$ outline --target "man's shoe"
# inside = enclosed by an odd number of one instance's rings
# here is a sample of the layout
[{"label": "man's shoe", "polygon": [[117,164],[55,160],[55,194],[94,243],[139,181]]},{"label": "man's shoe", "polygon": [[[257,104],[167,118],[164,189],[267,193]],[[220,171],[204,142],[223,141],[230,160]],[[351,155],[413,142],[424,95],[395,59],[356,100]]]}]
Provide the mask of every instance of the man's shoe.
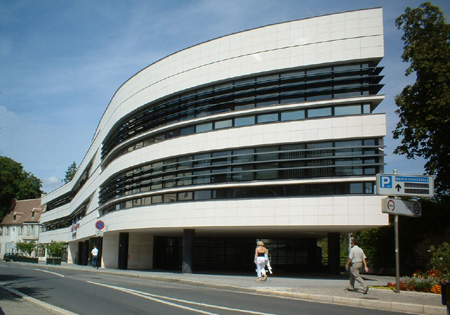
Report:
[{"label": "man's shoe", "polygon": [[364,291],[363,294],[367,294],[369,290],[369,287],[367,286]]}]

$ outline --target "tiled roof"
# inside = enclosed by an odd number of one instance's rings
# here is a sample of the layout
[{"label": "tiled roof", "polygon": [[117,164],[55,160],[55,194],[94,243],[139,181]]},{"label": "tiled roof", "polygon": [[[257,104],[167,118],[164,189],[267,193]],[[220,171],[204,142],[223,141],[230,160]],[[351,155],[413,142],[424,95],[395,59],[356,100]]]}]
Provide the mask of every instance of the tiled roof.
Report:
[{"label": "tiled roof", "polygon": [[0,225],[19,225],[25,223],[38,223],[40,219],[41,215],[45,209],[45,205],[41,205],[41,198],[36,199],[22,200],[17,200],[10,210],[4,217]]}]

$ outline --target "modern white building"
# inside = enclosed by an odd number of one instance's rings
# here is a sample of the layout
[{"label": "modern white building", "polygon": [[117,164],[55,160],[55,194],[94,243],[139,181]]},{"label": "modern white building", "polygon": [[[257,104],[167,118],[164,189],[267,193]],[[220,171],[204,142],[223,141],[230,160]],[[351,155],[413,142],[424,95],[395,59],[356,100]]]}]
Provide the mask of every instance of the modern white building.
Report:
[{"label": "modern white building", "polygon": [[209,270],[252,270],[256,239],[263,239],[270,251],[273,265],[280,271],[318,270],[321,263],[320,249],[317,245],[317,238],[328,237],[329,272],[337,272],[339,265],[339,234],[388,225],[388,215],[381,212],[381,197],[374,194],[376,174],[384,171],[383,138],[386,134],[386,116],[373,112],[385,96],[377,94],[382,87],[379,63],[384,54],[382,8],[375,8],[340,13],[270,25],[225,36],[181,50],[146,67],[123,84],[116,92],[101,119],[89,149],[73,180],[42,198],[47,208],[41,219],[47,230],[40,234],[40,242],[69,241],[69,262],[86,264],[93,243],[100,248],[102,266],[110,268],[151,269],[179,269],[185,272]]}]

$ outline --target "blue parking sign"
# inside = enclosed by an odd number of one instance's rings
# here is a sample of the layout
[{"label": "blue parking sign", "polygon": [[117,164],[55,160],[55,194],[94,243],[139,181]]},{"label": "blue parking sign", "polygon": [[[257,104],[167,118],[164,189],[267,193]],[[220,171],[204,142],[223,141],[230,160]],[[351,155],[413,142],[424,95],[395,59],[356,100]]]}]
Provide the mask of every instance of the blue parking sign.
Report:
[{"label": "blue parking sign", "polygon": [[380,177],[380,188],[390,188],[394,187],[392,185],[393,183],[392,176],[388,175],[383,175],[381,176]]}]

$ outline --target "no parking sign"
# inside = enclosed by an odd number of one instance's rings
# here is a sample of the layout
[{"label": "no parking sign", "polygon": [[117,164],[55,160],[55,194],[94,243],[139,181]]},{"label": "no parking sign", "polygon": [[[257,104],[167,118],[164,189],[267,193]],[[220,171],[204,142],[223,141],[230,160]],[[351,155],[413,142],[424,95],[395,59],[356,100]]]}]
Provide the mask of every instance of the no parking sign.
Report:
[{"label": "no parking sign", "polygon": [[105,224],[102,220],[98,220],[95,224],[95,226],[98,230],[102,230],[105,226]]}]

